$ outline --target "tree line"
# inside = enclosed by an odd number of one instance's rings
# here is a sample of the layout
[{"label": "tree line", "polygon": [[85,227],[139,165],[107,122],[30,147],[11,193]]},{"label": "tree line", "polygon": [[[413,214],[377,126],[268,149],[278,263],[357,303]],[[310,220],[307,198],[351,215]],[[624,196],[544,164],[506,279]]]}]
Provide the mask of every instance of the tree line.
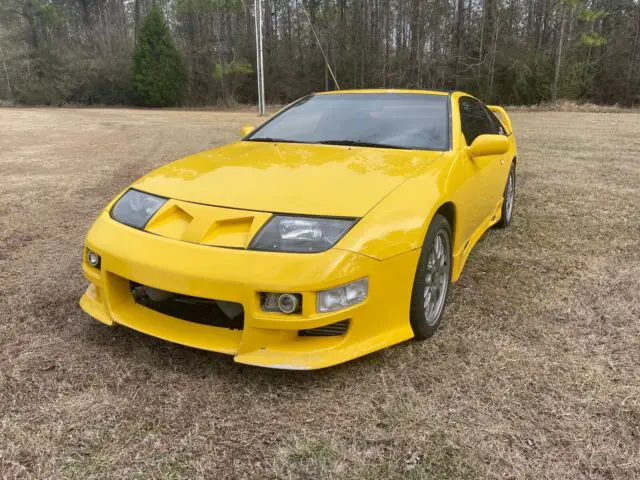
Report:
[{"label": "tree line", "polygon": [[[326,66],[321,46],[341,89],[370,87],[459,88],[488,101],[506,104],[530,104],[562,98],[605,104],[636,105],[640,103],[640,6],[639,0],[263,0],[265,77],[266,102],[285,103],[313,91],[338,88]],[[133,104],[197,106],[256,102],[254,0],[0,0],[0,100],[21,104]],[[152,62],[164,65],[149,76]],[[157,92],[168,87],[170,96]]]}]

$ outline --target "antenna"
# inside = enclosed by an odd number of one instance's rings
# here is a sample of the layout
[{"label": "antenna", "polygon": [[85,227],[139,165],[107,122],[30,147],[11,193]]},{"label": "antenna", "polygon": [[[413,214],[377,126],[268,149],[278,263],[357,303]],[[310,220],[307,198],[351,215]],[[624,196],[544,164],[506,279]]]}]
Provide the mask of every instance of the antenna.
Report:
[{"label": "antenna", "polygon": [[314,27],[312,23],[308,12],[304,4],[303,0],[300,0],[300,3],[309,23],[311,29],[314,35],[319,48],[325,61],[327,67],[336,86],[337,90],[341,90],[337,80],[335,75],[330,65],[321,43]]},{"label": "antenna", "polygon": [[262,28],[262,0],[255,0],[255,24],[256,46],[256,65],[257,75],[258,97],[258,101],[259,115],[264,117],[265,113],[264,82],[263,53]]}]

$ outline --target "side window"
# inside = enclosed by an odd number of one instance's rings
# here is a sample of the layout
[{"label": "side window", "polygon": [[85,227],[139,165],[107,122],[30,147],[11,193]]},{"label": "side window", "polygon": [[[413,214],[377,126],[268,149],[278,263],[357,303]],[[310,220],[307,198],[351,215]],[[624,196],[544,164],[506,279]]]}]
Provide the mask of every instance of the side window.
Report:
[{"label": "side window", "polygon": [[499,130],[497,122],[490,117],[485,108],[480,102],[470,97],[460,97],[459,104],[462,129],[467,145],[471,145],[477,136],[484,134],[498,134]]}]

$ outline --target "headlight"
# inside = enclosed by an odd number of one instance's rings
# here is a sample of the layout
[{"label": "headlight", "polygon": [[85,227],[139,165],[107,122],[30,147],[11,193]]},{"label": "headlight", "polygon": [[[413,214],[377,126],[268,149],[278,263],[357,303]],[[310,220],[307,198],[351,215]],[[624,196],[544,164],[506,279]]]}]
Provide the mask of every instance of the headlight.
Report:
[{"label": "headlight", "polygon": [[342,286],[328,290],[321,291],[317,293],[317,312],[330,312],[338,310],[363,302],[368,297],[368,279],[364,278]]},{"label": "headlight", "polygon": [[332,247],[351,227],[356,220],[289,216],[276,215],[269,221],[255,237],[250,245],[250,249],[259,250],[305,253],[322,252]]},{"label": "headlight", "polygon": [[142,229],[163,204],[167,201],[167,199],[142,192],[130,188],[116,203],[111,210],[111,217],[118,222],[131,226],[135,228]]}]

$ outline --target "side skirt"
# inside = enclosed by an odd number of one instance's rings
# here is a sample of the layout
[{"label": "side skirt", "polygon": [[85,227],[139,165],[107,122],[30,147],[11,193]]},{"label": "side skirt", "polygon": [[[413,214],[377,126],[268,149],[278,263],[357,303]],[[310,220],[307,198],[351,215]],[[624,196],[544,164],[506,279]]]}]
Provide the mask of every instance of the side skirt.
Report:
[{"label": "side skirt", "polygon": [[501,198],[493,212],[480,224],[472,234],[460,252],[454,254],[452,266],[452,282],[456,282],[459,278],[470,253],[485,232],[501,219],[502,211],[503,198]]}]

